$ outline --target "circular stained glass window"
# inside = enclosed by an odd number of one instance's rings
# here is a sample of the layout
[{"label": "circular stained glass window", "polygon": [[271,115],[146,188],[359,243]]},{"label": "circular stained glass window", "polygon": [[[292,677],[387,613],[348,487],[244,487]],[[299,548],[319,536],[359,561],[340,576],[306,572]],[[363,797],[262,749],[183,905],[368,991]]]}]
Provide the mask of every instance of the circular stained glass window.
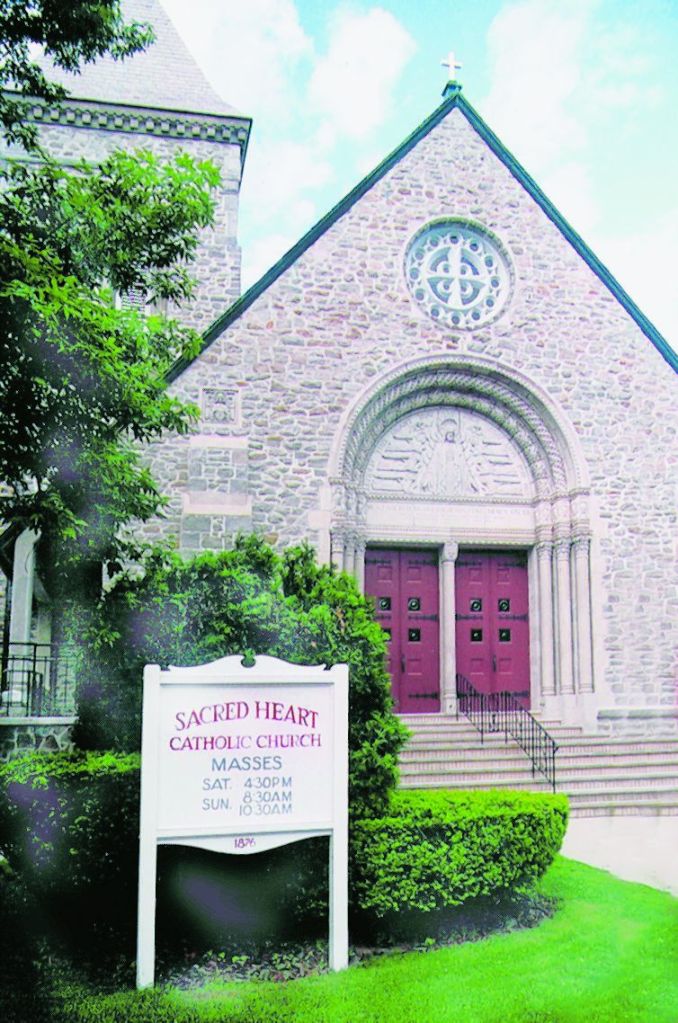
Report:
[{"label": "circular stained glass window", "polygon": [[461,221],[445,220],[426,225],[415,237],[408,248],[405,267],[408,285],[414,300],[424,308],[433,319],[456,328],[475,329],[495,319],[506,305],[511,289],[511,274],[508,260],[496,239],[478,228]]}]

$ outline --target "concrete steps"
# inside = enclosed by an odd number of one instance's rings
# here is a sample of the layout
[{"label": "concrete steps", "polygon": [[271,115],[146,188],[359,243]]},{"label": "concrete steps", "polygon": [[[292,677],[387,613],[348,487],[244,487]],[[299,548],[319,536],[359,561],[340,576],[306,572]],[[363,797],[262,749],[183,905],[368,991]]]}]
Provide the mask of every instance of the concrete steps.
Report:
[{"label": "concrete steps", "polygon": [[[541,722],[559,747],[556,756],[557,790],[568,794],[572,816],[659,814],[678,814],[678,742],[663,739],[635,741],[583,734],[582,729],[553,722]],[[503,733],[486,735],[482,744],[477,730],[466,720],[446,715],[407,715],[402,719],[412,733],[400,757],[401,783],[403,788],[502,789],[550,791],[547,780],[538,774],[533,777],[529,760],[511,739],[506,744]]]}]

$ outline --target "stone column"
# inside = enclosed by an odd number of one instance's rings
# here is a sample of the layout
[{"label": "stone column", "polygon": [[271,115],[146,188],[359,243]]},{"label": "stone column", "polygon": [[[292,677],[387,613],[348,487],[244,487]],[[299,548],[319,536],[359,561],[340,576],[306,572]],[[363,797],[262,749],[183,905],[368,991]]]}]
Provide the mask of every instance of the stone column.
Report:
[{"label": "stone column", "polygon": [[354,549],[354,561],[353,574],[360,592],[364,594],[365,566],[365,559],[366,543],[363,537],[357,536],[355,540]]},{"label": "stone column", "polygon": [[558,601],[558,690],[562,695],[574,695],[572,607],[572,596],[570,572],[570,560],[571,544],[569,539],[560,538],[555,545],[556,584]]},{"label": "stone column", "polygon": [[[9,640],[11,644],[29,644],[31,639],[32,611],[34,588],[35,564],[35,547],[39,536],[31,530],[26,530],[17,537],[14,547],[10,618]],[[15,648],[14,653],[20,654],[24,652]]]},{"label": "stone column", "polygon": [[590,537],[581,536],[574,539],[574,581],[576,601],[577,651],[577,671],[576,676],[578,692],[594,692],[591,624],[592,626],[590,583]]},{"label": "stone column", "polygon": [[342,567],[344,571],[351,575],[355,575],[355,536],[353,532],[347,531],[344,536],[344,545],[343,562]]},{"label": "stone column", "polygon": [[458,544],[454,541],[449,541],[443,545],[441,560],[441,603],[440,626],[442,672],[441,698],[441,709],[446,713],[456,713],[456,632],[455,565],[459,550]]},{"label": "stone column", "polygon": [[536,548],[538,565],[540,652],[540,675],[541,697],[547,697],[555,695],[554,659],[553,598],[553,544],[549,541],[538,543]]},{"label": "stone column", "polygon": [[345,552],[345,536],[342,530],[333,530],[331,534],[331,562],[336,565],[338,570],[343,571],[345,566],[344,560]]}]

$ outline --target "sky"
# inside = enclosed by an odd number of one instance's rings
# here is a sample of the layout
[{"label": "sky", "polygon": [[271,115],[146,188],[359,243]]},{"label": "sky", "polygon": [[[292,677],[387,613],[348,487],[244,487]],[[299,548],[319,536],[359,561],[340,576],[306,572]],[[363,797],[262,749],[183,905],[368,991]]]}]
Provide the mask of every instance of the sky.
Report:
[{"label": "sky", "polygon": [[375,4],[364,0],[163,0],[164,6],[210,82],[223,99],[254,119],[241,196],[239,238],[243,252],[243,286],[249,286],[438,106],[448,73],[442,63],[453,50],[464,95],[677,351],[678,340],[678,0],[384,0]]}]

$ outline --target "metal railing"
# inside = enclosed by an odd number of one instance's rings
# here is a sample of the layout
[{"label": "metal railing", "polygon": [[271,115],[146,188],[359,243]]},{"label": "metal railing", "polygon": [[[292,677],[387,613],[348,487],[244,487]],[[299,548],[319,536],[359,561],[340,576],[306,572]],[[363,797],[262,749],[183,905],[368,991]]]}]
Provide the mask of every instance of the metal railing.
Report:
[{"label": "metal railing", "polygon": [[522,706],[512,693],[506,692],[488,694],[479,692],[466,677],[456,674],[457,716],[462,712],[480,732],[482,743],[486,734],[504,733],[506,743],[510,736],[526,754],[531,763],[533,777],[539,771],[556,792],[556,768],[555,759],[558,747],[555,741],[526,708]]},{"label": "metal railing", "polygon": [[0,717],[38,717],[67,716],[74,713],[75,703],[75,667],[73,654],[63,650],[57,652],[50,643],[10,643],[3,649],[0,670]]}]

